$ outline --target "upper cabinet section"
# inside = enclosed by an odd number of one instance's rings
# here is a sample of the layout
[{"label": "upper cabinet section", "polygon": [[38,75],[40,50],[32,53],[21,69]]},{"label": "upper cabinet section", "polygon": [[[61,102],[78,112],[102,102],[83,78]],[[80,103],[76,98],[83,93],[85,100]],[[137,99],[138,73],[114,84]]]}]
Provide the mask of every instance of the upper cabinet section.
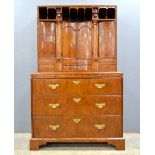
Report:
[{"label": "upper cabinet section", "polygon": [[41,71],[106,71],[116,71],[117,67],[117,6],[103,5],[105,6],[39,6],[37,11],[38,23],[38,70]]}]

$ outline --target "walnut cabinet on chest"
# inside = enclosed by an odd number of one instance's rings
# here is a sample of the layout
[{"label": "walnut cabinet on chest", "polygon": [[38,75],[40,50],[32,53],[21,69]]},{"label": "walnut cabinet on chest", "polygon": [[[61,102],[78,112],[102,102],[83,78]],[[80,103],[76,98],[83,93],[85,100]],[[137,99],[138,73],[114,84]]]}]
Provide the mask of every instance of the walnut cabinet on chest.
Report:
[{"label": "walnut cabinet on chest", "polygon": [[37,11],[38,15],[37,26],[38,58],[38,72],[31,75],[31,110],[32,132],[32,137],[30,140],[30,149],[35,150],[49,142],[103,142],[114,145],[116,149],[121,150],[125,149],[125,141],[123,137],[123,73],[117,72],[117,6],[104,6],[39,6]]}]

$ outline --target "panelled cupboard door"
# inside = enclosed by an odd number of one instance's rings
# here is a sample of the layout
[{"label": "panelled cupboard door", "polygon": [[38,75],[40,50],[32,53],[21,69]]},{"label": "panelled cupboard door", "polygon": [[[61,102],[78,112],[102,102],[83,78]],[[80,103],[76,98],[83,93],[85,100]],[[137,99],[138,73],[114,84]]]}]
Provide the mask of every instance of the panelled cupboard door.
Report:
[{"label": "panelled cupboard door", "polygon": [[82,23],[77,23],[77,58],[85,58],[85,59],[93,57],[92,56],[92,22],[80,22]]},{"label": "panelled cupboard door", "polygon": [[91,58],[92,52],[92,22],[79,22],[72,23],[64,22],[63,21],[62,26],[63,31],[62,29],[63,34],[62,41],[63,42],[62,49],[63,57],[66,58],[82,58],[84,59]]},{"label": "panelled cupboard door", "polygon": [[38,38],[39,56],[40,59],[46,59],[55,58],[56,52],[55,37],[56,39],[56,26],[55,22],[39,22],[39,31]]},{"label": "panelled cupboard door", "polygon": [[62,36],[62,40],[63,44],[62,45],[62,49],[63,57],[66,58],[75,58],[76,56],[76,38],[77,40],[76,35],[76,23],[72,23],[64,22],[62,24],[62,31],[63,35]]},{"label": "panelled cupboard door", "polygon": [[102,58],[111,57],[115,57],[116,55],[116,35],[115,28],[116,26],[115,22],[111,21],[107,22],[99,22],[99,57]]}]

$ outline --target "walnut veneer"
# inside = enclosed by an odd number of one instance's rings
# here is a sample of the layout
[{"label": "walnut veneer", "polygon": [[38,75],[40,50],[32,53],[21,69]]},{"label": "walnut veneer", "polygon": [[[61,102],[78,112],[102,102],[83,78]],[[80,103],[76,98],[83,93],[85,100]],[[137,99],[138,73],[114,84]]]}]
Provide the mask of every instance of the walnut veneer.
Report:
[{"label": "walnut veneer", "polygon": [[39,72],[31,74],[31,105],[32,137],[30,140],[30,150],[38,150],[40,146],[44,145],[49,142],[105,142],[113,145],[119,150],[125,149],[125,141],[123,137],[123,73],[117,71],[117,6],[110,6],[105,5],[101,6],[38,6],[38,70]]}]

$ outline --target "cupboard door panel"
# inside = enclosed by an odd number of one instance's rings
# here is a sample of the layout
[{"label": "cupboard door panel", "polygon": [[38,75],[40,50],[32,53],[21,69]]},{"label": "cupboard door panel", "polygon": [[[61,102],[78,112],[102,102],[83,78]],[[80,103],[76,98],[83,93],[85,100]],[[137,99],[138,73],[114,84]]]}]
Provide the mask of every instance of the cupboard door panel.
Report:
[{"label": "cupboard door panel", "polygon": [[99,57],[115,57],[116,55],[116,37],[115,26],[115,22],[111,21],[107,22],[99,22]]},{"label": "cupboard door panel", "polygon": [[75,32],[76,23],[71,23],[63,22],[63,27],[62,25],[63,29],[63,37],[62,39],[63,45],[62,44],[63,48],[62,46],[63,53],[63,57],[66,58],[75,58],[76,56],[76,30]]},{"label": "cupboard door panel", "polygon": [[56,29],[56,24],[53,22],[40,22],[39,25],[39,31],[38,35],[39,33],[38,43],[39,51],[39,55],[40,59],[47,59],[47,58],[49,59],[55,57],[56,53],[55,41],[56,31],[55,33]]},{"label": "cupboard door panel", "polygon": [[77,28],[78,26],[77,33],[77,58],[91,58],[92,52],[92,32],[91,25],[92,27],[92,22],[84,22],[86,23],[80,22],[82,23],[77,23]]}]

